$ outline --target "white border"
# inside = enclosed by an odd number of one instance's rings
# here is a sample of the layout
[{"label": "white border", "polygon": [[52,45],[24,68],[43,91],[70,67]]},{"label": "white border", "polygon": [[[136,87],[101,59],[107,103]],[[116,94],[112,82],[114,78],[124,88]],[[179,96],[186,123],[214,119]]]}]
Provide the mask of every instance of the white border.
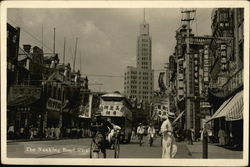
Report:
[{"label": "white border", "polygon": [[[169,165],[198,166],[248,166],[248,145],[249,115],[248,111],[249,107],[249,98],[248,94],[249,90],[249,28],[249,3],[246,1],[177,1],[3,1],[1,4],[1,73],[1,132],[1,155],[2,163],[7,164],[38,164],[43,165],[47,164],[54,165],[127,165],[139,166],[137,165],[150,166],[165,166]],[[245,7],[244,28],[244,104],[244,142],[243,159],[170,159],[99,159],[94,159],[66,158],[68,159],[60,158],[46,158],[42,159],[32,158],[7,158],[6,146],[6,53],[6,22],[7,8],[217,8],[219,7],[229,7],[234,8],[241,7]]]}]

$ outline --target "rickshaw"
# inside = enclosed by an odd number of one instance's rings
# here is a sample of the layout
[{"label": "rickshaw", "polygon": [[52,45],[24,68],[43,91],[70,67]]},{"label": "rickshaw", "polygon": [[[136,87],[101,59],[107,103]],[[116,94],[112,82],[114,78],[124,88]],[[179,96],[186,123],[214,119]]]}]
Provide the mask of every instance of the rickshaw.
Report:
[{"label": "rickshaw", "polygon": [[[90,158],[100,158],[100,154],[101,150],[100,141],[104,140],[103,139],[103,137],[99,130],[97,130],[97,132],[93,138],[92,139],[90,149]],[[105,149],[112,150],[113,150],[114,154],[113,152],[114,158],[119,158],[120,148],[119,135],[119,131],[116,131],[111,141],[111,144],[110,142],[106,148],[105,146]]]}]

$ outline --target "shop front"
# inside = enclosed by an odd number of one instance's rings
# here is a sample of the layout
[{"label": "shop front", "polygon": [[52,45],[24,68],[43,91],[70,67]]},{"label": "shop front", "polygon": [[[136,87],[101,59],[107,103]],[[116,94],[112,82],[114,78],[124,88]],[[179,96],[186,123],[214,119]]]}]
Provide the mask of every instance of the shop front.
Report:
[{"label": "shop front", "polygon": [[30,135],[31,128],[37,128],[37,136],[39,131],[41,122],[42,113],[42,109],[36,107],[40,102],[41,89],[39,87],[29,86],[12,86],[9,90],[8,98],[7,111],[7,128],[8,126],[7,132],[13,132],[14,136],[13,134],[10,138],[8,134],[8,139],[12,138],[13,139],[28,138]]},{"label": "shop front", "polygon": [[226,133],[226,145],[229,145],[234,147],[241,148],[243,147],[243,91],[241,91],[228,98],[219,108],[213,115],[209,121],[208,122],[212,121],[214,125],[215,137],[219,138],[218,137],[219,131],[222,130]]}]

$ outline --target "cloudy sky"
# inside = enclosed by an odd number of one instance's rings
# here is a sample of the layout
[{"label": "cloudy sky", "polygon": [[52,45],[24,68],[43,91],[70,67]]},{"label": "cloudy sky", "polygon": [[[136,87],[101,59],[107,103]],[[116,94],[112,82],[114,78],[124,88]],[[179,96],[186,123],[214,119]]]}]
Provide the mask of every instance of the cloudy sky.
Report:
[{"label": "cloudy sky", "polygon": [[[10,24],[21,27],[21,41],[20,45],[25,44],[29,44],[41,47],[42,31],[43,26],[44,53],[51,53],[53,48],[53,28],[56,27],[56,48],[62,63],[63,57],[63,44],[64,36],[66,39],[66,53],[65,62],[69,62],[73,67],[73,59],[76,37],[78,38],[78,45],[76,63],[76,69],[79,69],[83,75],[88,75],[90,86],[94,91],[103,91],[112,92],[116,90],[123,92],[123,77],[126,66],[135,66],[136,62],[136,42],[139,31],[139,25],[143,20],[143,9],[126,9],[118,8],[109,9],[105,8],[97,9],[91,8],[87,9],[82,8],[76,9],[24,9],[8,9],[7,17]],[[159,89],[157,81],[159,72],[164,69],[164,63],[168,62],[168,57],[173,53],[175,44],[175,31],[181,26],[181,9],[175,8],[146,8],[146,19],[150,26],[150,34],[152,38],[152,49],[153,69],[155,69],[155,89]],[[212,9],[203,9],[197,9],[195,22],[192,23],[193,33],[200,35],[211,35],[211,13]],[[100,82],[103,85],[95,85]]]}]

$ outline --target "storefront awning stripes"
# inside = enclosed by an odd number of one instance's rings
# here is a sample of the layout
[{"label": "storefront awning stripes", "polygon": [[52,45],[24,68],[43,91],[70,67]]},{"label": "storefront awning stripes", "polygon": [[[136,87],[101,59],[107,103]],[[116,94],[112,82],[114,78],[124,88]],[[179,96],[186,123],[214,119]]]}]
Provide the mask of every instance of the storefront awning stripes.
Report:
[{"label": "storefront awning stripes", "polygon": [[225,117],[226,121],[230,121],[239,120],[243,119],[243,91],[242,91],[238,93],[224,102],[221,106],[215,113],[211,118],[209,121],[210,121],[217,118],[224,117]]}]

